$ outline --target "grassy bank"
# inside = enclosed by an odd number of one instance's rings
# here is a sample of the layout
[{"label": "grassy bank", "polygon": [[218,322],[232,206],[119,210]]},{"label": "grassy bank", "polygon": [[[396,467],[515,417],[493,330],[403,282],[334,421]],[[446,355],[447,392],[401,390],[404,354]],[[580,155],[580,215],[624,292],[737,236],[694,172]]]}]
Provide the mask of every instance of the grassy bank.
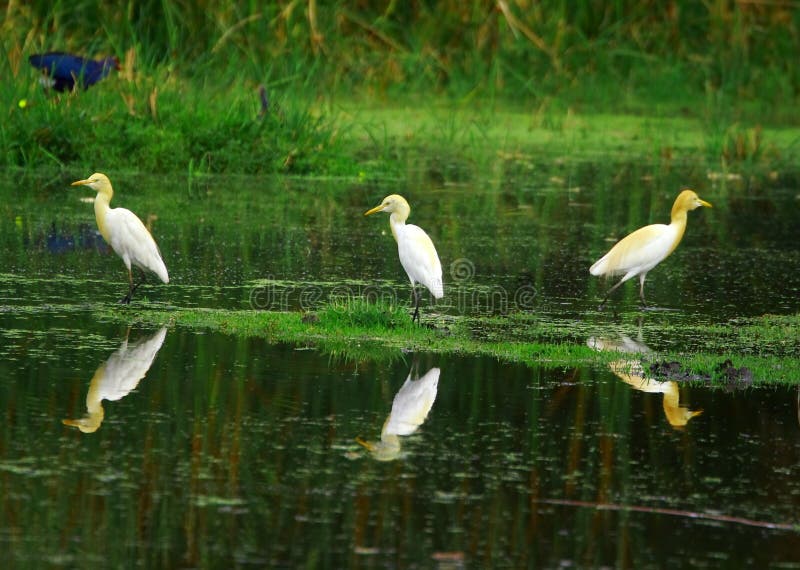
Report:
[{"label": "grassy bank", "polygon": [[[360,303],[330,306],[313,313],[258,311],[247,310],[167,309],[98,310],[97,317],[114,322],[183,327],[198,330],[210,330],[238,336],[254,336],[304,347],[313,347],[340,358],[356,360],[376,360],[397,358],[405,351],[488,356],[510,362],[566,367],[616,363],[617,368],[644,368],[645,376],[665,380],[712,382],[731,381],[800,384],[799,316],[768,316],[718,325],[681,323],[669,325],[659,321],[645,327],[629,322],[609,324],[596,320],[569,320],[522,313],[503,318],[438,317],[422,326],[413,325],[404,308]],[[678,350],[650,350],[629,338],[644,335],[649,338],[674,339],[679,331],[684,338],[703,339],[695,347]]]},{"label": "grassy bank", "polygon": [[[298,1],[270,3],[214,2],[198,5],[168,2],[129,3],[122,7],[89,1],[63,5],[40,2],[8,5],[2,25],[0,107],[8,117],[0,125],[0,163],[7,166],[129,170],[194,174],[205,172],[276,173],[356,176],[371,169],[392,176],[420,157],[432,162],[457,161],[467,166],[526,152],[595,152],[633,149],[646,157],[703,159],[712,170],[735,168],[779,169],[797,158],[800,136],[786,126],[798,126],[795,113],[800,74],[786,54],[799,51],[798,12],[782,5],[756,5],[722,1],[693,5],[625,1],[602,7],[551,0],[535,4],[481,1],[436,3],[432,5]],[[58,98],[43,92],[26,56],[57,48],[85,54],[117,54],[123,69],[87,92]],[[263,109],[257,86],[266,88],[268,103]]]}]

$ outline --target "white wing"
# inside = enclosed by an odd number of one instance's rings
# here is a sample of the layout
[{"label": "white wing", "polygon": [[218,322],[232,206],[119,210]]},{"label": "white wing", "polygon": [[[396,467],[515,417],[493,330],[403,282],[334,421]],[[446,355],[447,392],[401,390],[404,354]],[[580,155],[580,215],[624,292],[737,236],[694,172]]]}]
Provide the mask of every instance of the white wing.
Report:
[{"label": "white wing", "polygon": [[139,267],[153,272],[165,283],[169,282],[168,272],[155,241],[140,219],[129,210],[122,208],[108,209],[105,222],[109,235],[109,243],[114,250],[123,260],[128,268],[131,262]]},{"label": "white wing", "polygon": [[384,426],[382,437],[389,434],[404,435],[411,435],[424,422],[436,398],[440,373],[440,368],[432,368],[421,378],[412,382],[410,373],[403,385],[394,397],[391,413]]},{"label": "white wing", "polygon": [[104,374],[97,389],[97,400],[104,400],[115,401],[122,398],[135,388],[150,368],[165,339],[167,330],[165,326],[154,334],[130,344],[124,342],[121,347],[110,356],[104,365]]},{"label": "white wing", "polygon": [[623,274],[636,275],[650,270],[658,264],[672,252],[682,236],[678,235],[678,229],[672,225],[654,224],[639,229],[630,234],[617,243],[607,254],[590,267],[591,275],[606,275],[610,276]]},{"label": "white wing", "polygon": [[403,226],[397,234],[398,250],[400,260],[402,265],[412,282],[423,284],[436,299],[443,297],[442,269],[440,261],[433,242],[423,230],[416,225],[408,224]]}]

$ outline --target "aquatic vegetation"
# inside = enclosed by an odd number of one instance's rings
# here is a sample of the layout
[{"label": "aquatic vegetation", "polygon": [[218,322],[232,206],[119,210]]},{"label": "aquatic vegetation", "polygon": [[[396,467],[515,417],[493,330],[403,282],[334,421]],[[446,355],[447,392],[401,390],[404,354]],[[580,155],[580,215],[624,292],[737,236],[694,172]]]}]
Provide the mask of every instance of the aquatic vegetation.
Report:
[{"label": "aquatic vegetation", "polygon": [[[331,304],[314,313],[193,309],[160,310],[135,308],[122,312],[98,309],[97,316],[117,322],[176,326],[217,331],[232,335],[264,337],[271,342],[283,342],[312,347],[344,358],[362,361],[385,357],[385,352],[404,351],[484,355],[511,362],[541,365],[570,367],[614,362],[627,353],[643,362],[644,374],[657,378],[708,383],[800,383],[799,315],[778,318],[768,317],[738,322],[736,326],[681,323],[677,325],[655,323],[644,327],[518,314],[502,317],[471,318],[433,317],[415,327],[405,309],[378,303],[356,302],[348,304]],[[705,339],[693,350],[655,350],[646,354],[620,347],[606,351],[598,351],[585,344],[588,338],[597,336],[616,337],[621,334],[644,335],[655,340],[660,337],[669,338],[679,328],[685,335]]]}]

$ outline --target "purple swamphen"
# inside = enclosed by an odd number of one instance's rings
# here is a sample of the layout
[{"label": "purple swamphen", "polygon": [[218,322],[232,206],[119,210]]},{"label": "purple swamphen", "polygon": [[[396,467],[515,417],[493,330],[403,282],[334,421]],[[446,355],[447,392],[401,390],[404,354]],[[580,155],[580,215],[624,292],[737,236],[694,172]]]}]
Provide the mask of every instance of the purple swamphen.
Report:
[{"label": "purple swamphen", "polygon": [[118,60],[114,57],[107,57],[101,60],[93,60],[63,52],[47,52],[49,53],[31,55],[28,60],[32,66],[43,71],[46,77],[43,81],[44,87],[51,87],[57,91],[61,92],[74,90],[77,84],[86,89],[106,77],[112,69],[120,69]]}]

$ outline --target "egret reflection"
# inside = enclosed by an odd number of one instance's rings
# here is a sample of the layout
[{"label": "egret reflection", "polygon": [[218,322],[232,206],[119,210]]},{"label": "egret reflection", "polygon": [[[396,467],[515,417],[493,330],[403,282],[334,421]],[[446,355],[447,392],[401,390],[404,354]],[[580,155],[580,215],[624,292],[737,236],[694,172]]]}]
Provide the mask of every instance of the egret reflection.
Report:
[{"label": "egret reflection", "polygon": [[76,428],[85,433],[95,432],[100,426],[104,418],[102,400],[115,401],[120,400],[137,387],[138,384],[148,371],[164,341],[167,330],[165,326],[152,335],[143,337],[129,343],[127,334],[121,346],[96,371],[90,383],[86,398],[87,415],[79,419],[63,419],[63,424]]},{"label": "egret reflection", "polygon": [[[701,414],[703,410],[691,410],[687,407],[680,405],[680,396],[678,383],[674,381],[658,381],[653,379],[645,378],[641,362],[637,359],[628,358],[610,362],[609,367],[614,374],[626,383],[638,390],[649,393],[663,393],[663,408],[665,416],[670,425],[675,428],[683,428],[693,418]],[[587,345],[595,350],[604,351],[608,350],[629,353],[642,354],[651,352],[650,348],[643,343],[632,339],[625,335],[620,335],[618,339],[598,338],[592,337],[587,341]]]},{"label": "egret reflection", "polygon": [[400,436],[407,436],[413,434],[425,421],[436,398],[440,373],[440,369],[435,367],[427,371],[423,376],[419,377],[416,364],[412,368],[406,380],[394,397],[390,414],[385,421],[381,433],[380,441],[374,442],[367,441],[357,438],[357,442],[370,451],[374,458],[380,461],[391,461],[397,459],[401,453],[401,447]]}]

